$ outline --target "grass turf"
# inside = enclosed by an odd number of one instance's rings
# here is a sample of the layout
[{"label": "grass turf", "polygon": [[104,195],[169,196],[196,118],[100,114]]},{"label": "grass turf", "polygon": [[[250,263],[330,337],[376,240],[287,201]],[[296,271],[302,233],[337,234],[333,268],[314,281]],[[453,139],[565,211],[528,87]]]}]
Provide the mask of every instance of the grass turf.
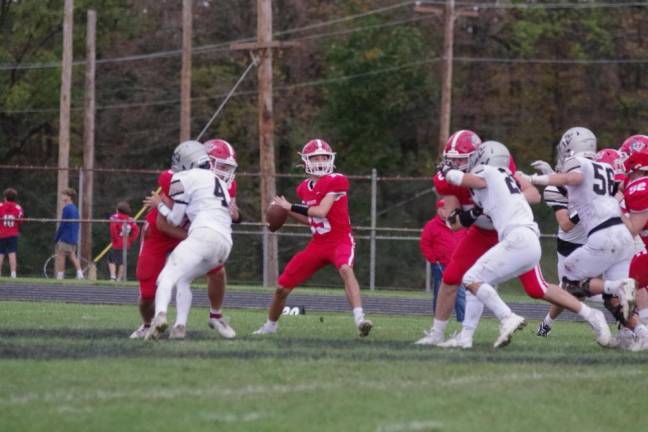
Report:
[{"label": "grass turf", "polygon": [[289,430],[301,431],[502,430],[636,430],[645,419],[646,385],[648,377],[648,354],[610,351],[598,348],[587,325],[560,321],[547,340],[533,335],[534,323],[515,336],[511,346],[497,351],[490,347],[497,334],[495,321],[483,320],[472,351],[448,351],[411,345],[429,325],[429,317],[374,316],[375,330],[368,339],[357,338],[350,314],[316,314],[282,318],[279,335],[258,337],[248,335],[265,320],[265,311],[227,311],[240,336],[232,341],[221,340],[206,327],[206,309],[191,311],[188,340],[150,343],[125,339],[138,323],[135,306],[97,306],[39,303],[2,302],[0,308],[0,422],[3,431],[65,430],[212,431],[216,429],[266,431]]}]

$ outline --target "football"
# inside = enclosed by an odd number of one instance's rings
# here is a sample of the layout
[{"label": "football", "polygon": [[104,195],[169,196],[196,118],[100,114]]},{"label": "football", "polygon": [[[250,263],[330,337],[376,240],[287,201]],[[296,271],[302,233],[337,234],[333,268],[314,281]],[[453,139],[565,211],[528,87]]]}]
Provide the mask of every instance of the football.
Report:
[{"label": "football", "polygon": [[283,226],[287,219],[288,215],[288,211],[278,205],[270,205],[266,212],[266,220],[268,227],[270,231],[275,232]]}]

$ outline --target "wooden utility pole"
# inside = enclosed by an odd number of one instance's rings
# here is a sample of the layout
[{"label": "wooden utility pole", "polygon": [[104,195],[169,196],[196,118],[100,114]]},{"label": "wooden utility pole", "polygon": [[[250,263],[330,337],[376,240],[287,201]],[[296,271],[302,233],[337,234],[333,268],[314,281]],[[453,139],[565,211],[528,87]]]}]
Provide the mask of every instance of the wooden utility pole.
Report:
[{"label": "wooden utility pole", "polygon": [[447,0],[444,17],[444,34],[442,72],[441,105],[439,139],[439,155],[444,149],[449,136],[451,115],[452,91],[453,55],[454,35],[454,20],[455,0]]},{"label": "wooden utility pole", "polygon": [[[252,50],[256,52],[259,58],[257,71],[258,83],[258,118],[261,182],[261,218],[265,225],[265,211],[276,194],[276,179],[274,141],[273,95],[272,49],[299,46],[294,42],[286,42],[272,41],[272,0],[257,0],[257,43],[236,43],[229,47],[234,50]],[[264,227],[263,250],[264,257],[263,272],[263,282],[264,286],[274,285],[278,276],[278,248],[276,235]]]},{"label": "wooden utility pole", "polygon": [[68,187],[69,183],[69,174],[70,130],[71,88],[73,47],[73,14],[74,4],[73,0],[65,0],[64,9],[63,36],[63,55],[61,69],[60,108],[59,133],[59,144],[57,190],[57,218],[61,216],[62,210],[61,194],[64,189]]},{"label": "wooden utility pole", "polygon": [[461,9],[455,10],[455,0],[447,0],[445,7],[441,7],[432,5],[428,5],[423,1],[417,1],[415,4],[415,11],[422,13],[431,13],[444,18],[444,38],[441,77],[442,75],[441,94],[440,124],[439,135],[439,154],[442,154],[450,133],[452,102],[453,53],[454,37],[454,23],[457,17],[462,16],[478,16],[476,10]]},{"label": "wooden utility pole", "polygon": [[[87,16],[86,49],[85,80],[84,111],[83,173],[83,183],[81,188],[83,192],[81,214],[82,219],[93,219],[93,197],[95,130],[95,108],[96,104],[95,93],[96,51],[96,11],[88,9]],[[81,256],[90,263],[92,259],[92,223],[83,223],[81,227]]]},{"label": "wooden utility pole", "polygon": [[180,143],[191,139],[191,84],[192,62],[192,14],[193,0],[183,0],[182,21],[182,58],[181,81],[181,108],[180,131]]},{"label": "wooden utility pole", "polygon": [[[273,136],[274,132],[273,101],[272,46],[272,0],[257,0],[257,41],[260,47],[260,63],[258,69],[258,107],[259,115],[258,119],[260,154],[261,188],[261,200],[262,220],[265,224],[265,211],[276,194],[275,160]],[[266,238],[264,252],[264,286],[273,285],[278,277],[278,248],[277,237],[264,228]]]}]

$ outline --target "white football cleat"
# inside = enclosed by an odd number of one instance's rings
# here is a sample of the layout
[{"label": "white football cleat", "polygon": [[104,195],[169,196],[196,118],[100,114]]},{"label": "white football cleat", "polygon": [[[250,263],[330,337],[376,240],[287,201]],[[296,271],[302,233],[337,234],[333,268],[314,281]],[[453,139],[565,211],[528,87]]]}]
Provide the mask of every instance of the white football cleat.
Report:
[{"label": "white football cleat", "polygon": [[627,320],[634,308],[636,302],[635,295],[635,280],[631,278],[623,280],[617,290],[616,294],[619,300],[621,306],[624,319]]},{"label": "white football cleat", "polygon": [[430,346],[438,346],[445,341],[444,336],[445,335],[436,333],[432,330],[428,331],[424,331],[425,336],[414,343],[415,345]]},{"label": "white football cleat", "polygon": [[145,336],[149,328],[149,327],[142,324],[129,336],[129,339],[144,339]]},{"label": "white football cleat", "polygon": [[373,324],[370,320],[364,319],[361,320],[361,321],[357,323],[358,332],[360,337],[364,337],[368,336],[373,326]]},{"label": "white football cleat", "polygon": [[439,347],[444,348],[452,348],[471,349],[473,345],[473,341],[472,337],[465,335],[462,331],[460,333],[452,337],[444,342],[438,344]]},{"label": "white football cleat", "polygon": [[168,327],[167,319],[165,312],[161,312],[156,315],[152,321],[150,326],[144,338],[146,340],[151,340],[149,339],[157,340],[160,338],[161,334],[165,332]]},{"label": "white football cleat", "polygon": [[604,347],[609,347],[611,343],[612,336],[608,325],[604,315],[600,310],[592,309],[587,319],[588,322],[592,328],[598,344]]},{"label": "white football cleat", "polygon": [[186,326],[184,325],[178,324],[173,326],[171,330],[169,335],[169,339],[177,339],[181,340],[186,338]]},{"label": "white football cleat", "polygon": [[511,315],[501,320],[499,328],[499,335],[493,345],[494,349],[508,345],[514,332],[523,328],[526,326],[526,322],[523,317],[512,313]]},{"label": "white football cleat", "polygon": [[227,339],[231,339],[235,337],[236,333],[234,329],[230,326],[227,320],[223,317],[219,318],[209,318],[208,323],[209,327],[217,331],[223,338]]},{"label": "white football cleat", "polygon": [[251,334],[256,335],[273,334],[277,334],[278,325],[273,328],[267,325],[267,323],[263,325],[258,329]]},{"label": "white football cleat", "polygon": [[634,342],[628,349],[633,352],[646,351],[648,350],[648,337],[640,337],[638,336]]},{"label": "white football cleat", "polygon": [[616,336],[611,337],[609,347],[621,349],[628,350],[636,343],[635,334],[630,328],[622,327]]}]

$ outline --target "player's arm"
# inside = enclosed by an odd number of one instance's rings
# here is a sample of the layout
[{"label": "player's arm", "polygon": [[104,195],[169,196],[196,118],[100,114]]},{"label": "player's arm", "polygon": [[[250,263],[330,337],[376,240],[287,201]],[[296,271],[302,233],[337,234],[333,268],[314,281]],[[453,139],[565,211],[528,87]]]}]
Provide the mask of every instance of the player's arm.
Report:
[{"label": "player's arm", "polygon": [[523,177],[523,176],[516,173],[514,176],[518,184],[523,195],[529,204],[536,204],[541,202],[542,198],[537,188],[530,182]]},{"label": "player's arm", "polygon": [[648,222],[648,209],[638,213],[630,213],[627,219],[628,223],[626,223],[629,229],[633,236],[638,235],[644,228]]},{"label": "player's arm", "polygon": [[563,231],[568,232],[574,228],[579,221],[578,215],[576,213],[571,217],[567,208],[562,208],[555,211],[554,215],[557,222],[560,227]]},{"label": "player's arm", "polygon": [[242,218],[237,205],[236,202],[236,198],[231,198],[231,200],[229,206],[230,213],[232,221],[232,223],[240,223],[242,220]]},{"label": "player's arm", "polygon": [[144,200],[144,203],[150,207],[156,207],[161,215],[171,224],[177,227],[183,222],[188,204],[188,198],[185,191],[184,186],[180,180],[176,179],[172,180],[169,192],[170,197],[173,201],[173,205],[171,208],[163,202],[161,196],[156,192],[152,192],[152,194]]},{"label": "player's arm", "polygon": [[465,173],[459,170],[452,169],[446,173],[446,179],[449,183],[457,186],[466,187],[472,189],[483,189],[487,187],[487,183],[485,179],[479,176],[469,173]]},{"label": "player's arm", "polygon": [[187,238],[187,231],[182,228],[173,225],[167,221],[165,217],[158,213],[156,220],[157,229],[161,232],[170,237],[176,239],[183,240]]},{"label": "player's arm", "polygon": [[457,218],[452,218],[452,222],[450,216],[457,211],[461,211],[461,205],[459,200],[453,195],[447,195],[442,197],[444,201],[444,210],[447,215],[449,215],[446,220],[446,224],[450,227],[451,230],[456,231],[463,229],[464,227]]},{"label": "player's arm", "polygon": [[308,217],[318,217],[322,218],[326,217],[334,203],[339,193],[330,192],[320,202],[320,204],[313,206],[308,206],[304,204],[292,204],[282,196],[275,197],[273,203],[280,206],[289,211],[289,215],[302,223],[309,224]]},{"label": "player's arm", "polygon": [[535,185],[545,186],[549,185],[558,186],[575,186],[581,184],[584,179],[580,162],[575,158],[565,160],[564,172],[547,174],[534,174],[530,176],[522,173],[521,175],[528,181]]}]

